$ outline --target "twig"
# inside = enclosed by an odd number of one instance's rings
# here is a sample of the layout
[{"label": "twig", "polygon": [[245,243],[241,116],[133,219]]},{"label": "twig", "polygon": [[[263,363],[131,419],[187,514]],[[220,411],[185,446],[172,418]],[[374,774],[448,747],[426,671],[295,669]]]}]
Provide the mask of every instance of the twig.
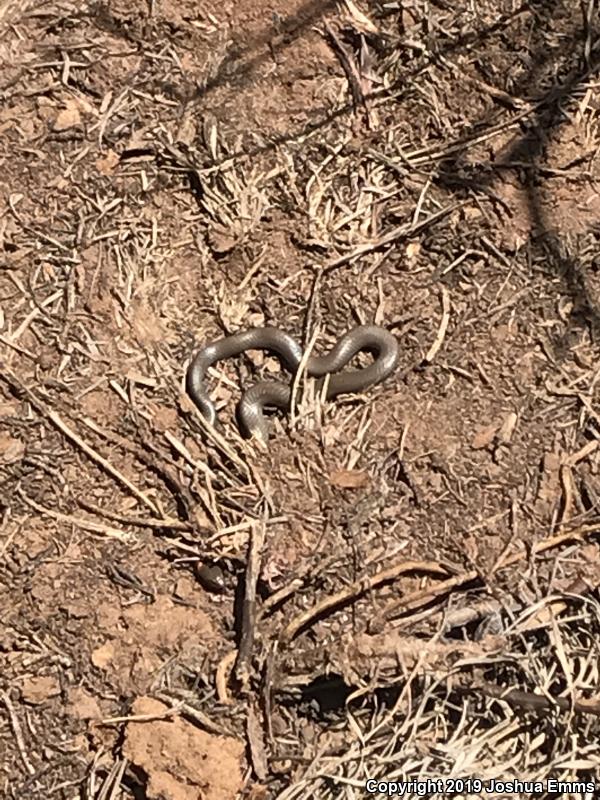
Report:
[{"label": "twig", "polygon": [[321,557],[317,563],[308,563],[287,583],[266,598],[262,604],[258,617],[260,619],[269,614],[271,610],[289,598],[299,589],[308,582],[314,582],[315,579],[339,559],[339,555],[334,555],[327,557]]},{"label": "twig", "polygon": [[37,511],[41,514],[48,516],[58,521],[77,526],[79,528],[95,533],[119,539],[126,542],[130,537],[126,532],[88,520],[49,509],[37,503],[25,494],[21,488],[17,488],[17,495],[28,505]]},{"label": "twig", "polygon": [[512,705],[516,705],[538,711],[550,711],[556,708],[566,711],[573,711],[577,713],[586,713],[600,716],[600,702],[598,698],[590,700],[582,699],[572,701],[566,698],[558,697],[548,697],[517,689],[508,689],[486,683],[479,686],[469,687],[474,691],[481,690],[487,697],[505,701]]},{"label": "twig", "polygon": [[450,301],[447,289],[443,286],[441,286],[442,312],[442,317],[436,338],[424,358],[424,363],[431,363],[440,349],[445,338],[450,318]]},{"label": "twig", "polygon": [[211,426],[195,405],[186,395],[182,395],[181,400],[182,407],[194,417],[212,443],[242,470],[244,477],[249,480],[251,475],[249,466],[233,449],[215,427]]},{"label": "twig", "polygon": [[232,668],[236,660],[237,654],[237,650],[231,650],[222,658],[217,666],[215,673],[215,684],[217,696],[221,704],[230,705],[233,703],[228,688],[228,684]]},{"label": "twig", "polygon": [[[444,595],[456,588],[481,579],[481,573],[475,569],[453,577],[434,586],[419,590],[392,602],[382,611],[380,619],[384,621],[390,620],[400,609],[413,611],[427,604],[436,598]],[[582,541],[585,536],[600,531],[600,523],[595,525],[583,526],[579,529],[562,533],[534,544],[531,550],[531,557],[570,541]],[[496,565],[496,571],[502,570],[519,562],[527,557],[530,551],[525,548],[508,557]]]},{"label": "twig", "polygon": [[36,771],[34,767],[28,758],[21,726],[18,718],[8,694],[4,691],[0,691],[0,699],[5,705],[13,732],[16,744],[23,763],[27,771],[30,775],[34,775]]},{"label": "twig", "polygon": [[139,500],[151,510],[155,515],[159,516],[159,511],[152,501],[115,467],[82,439],[73,431],[69,427],[55,411],[48,409],[47,412],[48,419],[66,436],[90,458],[98,464],[109,474],[117,480],[124,486]]},{"label": "twig", "polygon": [[156,529],[183,531],[188,531],[193,530],[192,524],[184,521],[172,519],[162,519],[144,518],[125,515],[94,504],[81,498],[77,498],[76,501],[80,507],[90,512],[110,520],[137,527],[146,527]]},{"label": "twig", "polygon": [[[113,765],[110,771],[106,777],[97,796],[97,800],[116,800],[117,796],[117,792],[120,794],[122,779],[128,764],[128,760],[123,758],[116,761]],[[96,792],[89,792],[88,797],[96,797]]]},{"label": "twig", "polygon": [[208,716],[198,709],[186,702],[183,695],[183,690],[170,689],[172,694],[162,691],[154,692],[154,696],[171,707],[175,711],[190,718],[202,728],[213,734],[220,735],[231,735],[230,731],[212,721]]},{"label": "twig", "polygon": [[366,108],[366,99],[361,86],[360,72],[353,57],[340,40],[336,33],[325,19],[323,23],[335,52],[338,56],[347,78],[351,91],[353,101],[355,108],[360,105]]},{"label": "twig", "polygon": [[151,510],[153,514],[158,515],[158,509],[145,495],[114,466],[77,435],[62,419],[60,415],[35,396],[33,392],[23,385],[19,379],[9,371],[3,371],[0,376],[17,395],[25,395],[37,412],[44,416],[62,433],[68,438],[90,458],[120,483],[125,486],[128,490]]},{"label": "twig", "polygon": [[312,336],[305,349],[293,379],[290,406],[291,425],[295,424],[296,420],[296,403],[300,385],[305,373],[308,362],[312,355],[313,350],[320,331],[318,325],[313,332]]},{"label": "twig", "polygon": [[259,780],[265,781],[269,774],[267,755],[265,745],[263,728],[257,707],[254,703],[249,703],[247,710],[246,727],[247,739],[254,771]]},{"label": "twig", "polygon": [[324,265],[323,272],[327,273],[352,261],[357,258],[377,250],[400,239],[412,236],[438,221],[454,211],[468,204],[472,200],[464,200],[452,204],[428,216],[416,224],[408,223],[397,227],[373,242],[359,245],[352,251],[343,255]]},{"label": "twig", "polygon": [[284,644],[290,643],[300,631],[326,612],[330,611],[358,598],[370,590],[410,572],[429,573],[443,576],[448,575],[449,569],[441,564],[435,562],[421,561],[407,561],[381,571],[372,576],[366,576],[351,584],[339,592],[325,598],[308,609],[291,621],[280,635],[279,640]]},{"label": "twig", "polygon": [[182,703],[175,706],[171,705],[170,707],[166,708],[164,712],[153,714],[143,714],[105,718],[92,724],[98,726],[103,726],[118,725],[123,723],[140,722],[142,723],[147,722],[157,721],[179,714]]},{"label": "twig", "polygon": [[[107,430],[98,425],[95,421],[87,417],[82,417],[81,422],[92,431],[106,440],[122,448],[130,453],[150,470],[157,473],[171,492],[175,499],[182,504],[189,519],[193,520],[195,503],[188,488],[179,480],[177,472],[177,465],[172,462],[157,445],[153,444],[146,438],[146,447],[140,446],[119,435],[112,431]],[[211,509],[205,505],[206,510],[210,515]],[[162,514],[157,510],[156,514],[159,518]]]},{"label": "twig", "polygon": [[244,691],[248,689],[250,677],[250,665],[254,640],[256,617],[256,588],[261,568],[262,551],[265,539],[266,524],[263,520],[251,528],[249,540],[248,557],[245,576],[245,590],[242,611],[241,634],[240,643],[235,668],[235,674]]}]

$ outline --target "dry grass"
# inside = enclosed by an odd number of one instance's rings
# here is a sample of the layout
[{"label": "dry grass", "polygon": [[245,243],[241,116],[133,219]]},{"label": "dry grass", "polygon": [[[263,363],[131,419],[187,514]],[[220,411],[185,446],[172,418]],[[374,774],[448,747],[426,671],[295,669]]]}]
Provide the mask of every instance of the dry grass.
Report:
[{"label": "dry grass", "polygon": [[[124,2],[116,8],[52,2],[42,4],[0,3],[0,54],[7,70],[0,91],[8,112],[0,120],[6,188],[0,197],[0,474],[4,495],[0,525],[0,600],[8,609],[1,630],[0,739],[9,759],[0,766],[0,791],[8,797],[127,798],[144,791],[142,774],[124,759],[118,731],[132,722],[127,710],[137,695],[149,693],[167,703],[168,711],[211,733],[224,732],[248,742],[247,785],[257,798],[358,798],[368,778],[393,781],[448,777],[586,780],[598,773],[598,526],[597,308],[595,278],[596,35],[592,3],[582,17],[563,3],[550,15],[531,4],[388,5],[342,3],[324,15],[307,4],[306,22],[268,35],[275,60],[297,45],[320,65],[314,76],[295,76],[301,57],[278,67],[296,88],[265,82],[260,26],[236,45],[250,77],[242,83],[219,6],[203,12]],[[301,380],[295,388],[293,420],[276,420],[273,449],[266,453],[239,437],[231,412],[233,400],[252,375],[277,369],[269,359],[253,356],[210,373],[222,425],[211,430],[182,392],[184,371],[197,343],[250,325],[275,324],[303,336],[308,349],[324,347],[352,324],[382,323],[401,338],[405,359],[401,376],[375,394],[327,405]],[[214,638],[191,652],[178,640],[144,655],[150,665],[136,680],[94,663],[99,634],[118,642],[121,628],[72,612],[73,595],[83,595],[87,609],[123,608],[164,595],[207,616]],[[246,607],[235,619],[231,594],[217,604],[195,587],[184,597],[177,583],[198,561],[223,564]],[[82,685],[101,705],[107,735],[97,719],[78,716],[69,692]],[[32,704],[23,686],[33,678],[60,676],[60,694]],[[270,112],[274,92],[282,111]]]}]

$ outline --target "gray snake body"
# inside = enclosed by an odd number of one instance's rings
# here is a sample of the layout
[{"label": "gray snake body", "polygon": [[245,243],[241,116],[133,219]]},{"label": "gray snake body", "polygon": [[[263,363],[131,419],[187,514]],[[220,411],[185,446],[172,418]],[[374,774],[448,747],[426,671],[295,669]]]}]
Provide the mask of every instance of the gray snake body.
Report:
[{"label": "gray snake body", "polygon": [[[340,338],[326,356],[309,356],[306,365],[306,374],[323,380],[330,375],[325,397],[330,399],[340,394],[358,392],[387,378],[397,367],[399,356],[398,340],[386,330],[374,325],[362,325],[356,327]],[[294,375],[297,371],[304,353],[302,347],[289,335],[273,327],[262,327],[240,332],[208,344],[198,351],[190,365],[185,379],[188,393],[210,425],[216,423],[216,410],[206,391],[205,380],[208,369],[218,361],[237,356],[248,350],[264,350],[276,354],[283,366]],[[290,385],[276,382],[261,381],[246,391],[238,404],[237,413],[240,428],[245,435],[267,441],[269,430],[263,411],[266,406],[289,409],[291,403],[292,389]],[[341,372],[351,359],[362,350],[375,354],[373,363],[362,369]]]}]

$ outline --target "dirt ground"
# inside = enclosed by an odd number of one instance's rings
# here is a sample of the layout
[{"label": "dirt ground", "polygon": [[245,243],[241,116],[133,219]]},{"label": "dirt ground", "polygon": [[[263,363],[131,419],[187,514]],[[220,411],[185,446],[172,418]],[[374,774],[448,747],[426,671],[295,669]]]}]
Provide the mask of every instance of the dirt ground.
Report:
[{"label": "dirt ground", "polygon": [[[568,0],[344,1],[0,0],[0,798],[202,800],[364,797],[366,781],[460,778],[588,781],[600,774],[599,442],[600,306],[599,24],[596,5]],[[250,326],[275,325],[323,352],[343,333],[363,321],[382,324],[401,341],[401,368],[381,386],[325,404],[308,381],[301,385],[294,415],[273,414],[269,449],[240,438],[233,414],[241,390],[262,375],[281,380],[279,362],[258,352],[222,364],[209,376],[220,425],[210,431],[185,393],[185,370],[200,344]],[[543,783],[534,796],[558,797]],[[218,568],[222,587],[206,581]]]}]

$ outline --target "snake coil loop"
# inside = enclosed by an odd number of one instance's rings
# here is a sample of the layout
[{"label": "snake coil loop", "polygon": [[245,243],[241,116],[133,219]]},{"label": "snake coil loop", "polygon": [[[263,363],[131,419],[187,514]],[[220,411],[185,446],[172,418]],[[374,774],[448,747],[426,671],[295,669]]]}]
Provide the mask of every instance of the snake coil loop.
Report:
[{"label": "snake coil loop", "polygon": [[[326,356],[309,356],[306,365],[306,375],[324,380],[325,376],[330,375],[325,398],[330,399],[340,394],[359,392],[386,379],[396,369],[399,358],[399,346],[396,337],[383,328],[373,325],[362,325],[356,327],[341,337]],[[275,354],[286,369],[293,375],[297,372],[303,353],[302,347],[291,336],[273,327],[260,327],[234,334],[208,344],[199,350],[190,364],[186,378],[186,390],[210,425],[216,424],[216,410],[205,387],[205,379],[208,369],[220,360],[235,357],[248,350],[264,350]],[[265,406],[290,409],[292,386],[278,382],[261,381],[244,392],[237,408],[238,423],[243,434],[249,437],[255,437],[266,443],[269,435],[268,423],[264,415]],[[353,357],[364,350],[375,355],[373,363],[362,369],[341,372]]]}]

